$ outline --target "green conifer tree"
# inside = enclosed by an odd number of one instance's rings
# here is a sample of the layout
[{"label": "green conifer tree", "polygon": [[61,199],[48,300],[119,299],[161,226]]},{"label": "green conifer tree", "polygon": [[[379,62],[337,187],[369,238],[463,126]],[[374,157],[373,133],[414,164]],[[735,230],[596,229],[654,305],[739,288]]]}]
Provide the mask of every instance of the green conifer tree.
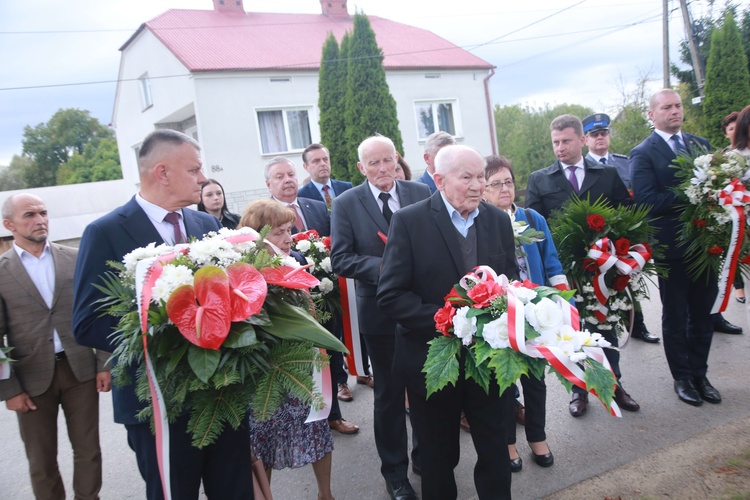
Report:
[{"label": "green conifer tree", "polygon": [[389,137],[395,144],[397,151],[403,152],[402,138],[400,132],[395,100],[391,95],[386,79],[382,50],[378,47],[375,36],[368,19],[362,12],[354,15],[354,27],[348,52],[348,64],[345,107],[346,136],[348,156],[348,165],[351,175],[350,180],[357,185],[364,179],[357,167],[357,148],[361,141],[377,133]]},{"label": "green conifer tree", "polygon": [[[328,148],[331,161],[331,174],[333,178],[341,180],[349,180],[350,176],[347,166],[348,157],[345,139],[344,107],[346,72],[347,71],[345,58],[341,56],[338,43],[333,34],[329,33],[323,47],[319,79],[319,101],[320,117],[319,122],[321,138],[321,142]],[[348,32],[344,37],[348,39]]]},{"label": "green conifer tree", "polygon": [[705,127],[706,136],[714,147],[722,147],[728,145],[729,141],[723,136],[721,129],[721,122],[724,117],[733,111],[741,111],[750,101],[750,76],[747,59],[738,27],[731,12],[727,12],[721,26],[713,31],[710,52],[707,64],[704,105]]}]

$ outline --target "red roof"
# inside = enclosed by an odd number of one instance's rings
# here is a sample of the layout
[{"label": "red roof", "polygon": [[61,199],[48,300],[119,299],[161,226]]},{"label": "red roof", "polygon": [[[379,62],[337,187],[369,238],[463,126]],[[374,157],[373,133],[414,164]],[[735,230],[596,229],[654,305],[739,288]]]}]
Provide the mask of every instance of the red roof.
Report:
[{"label": "red roof", "polygon": [[[192,72],[235,70],[319,70],[322,46],[329,31],[340,41],[345,31],[353,29],[353,18],[327,17],[321,14],[289,14],[255,13],[235,14],[201,10],[170,10],[143,24],[121,49],[125,48],[146,27]],[[369,19],[384,57],[385,69],[491,69],[492,65],[429,31],[377,17],[371,16]]]}]

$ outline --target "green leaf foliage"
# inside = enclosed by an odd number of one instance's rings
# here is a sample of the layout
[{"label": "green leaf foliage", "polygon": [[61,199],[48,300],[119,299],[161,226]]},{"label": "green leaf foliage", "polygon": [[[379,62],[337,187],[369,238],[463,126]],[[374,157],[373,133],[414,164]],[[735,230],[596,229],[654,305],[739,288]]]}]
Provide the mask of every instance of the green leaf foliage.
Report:
[{"label": "green leaf foliage", "polygon": [[494,372],[496,380],[499,386],[500,394],[513,384],[523,375],[528,374],[528,366],[526,360],[526,356],[512,349],[498,349],[490,359],[488,365]]},{"label": "green leaf foliage", "polygon": [[220,352],[208,349],[201,348],[197,346],[191,345],[188,350],[188,361],[196,376],[202,381],[207,383],[209,379],[215,372],[220,360]]},{"label": "green leaf foliage", "polygon": [[459,372],[459,363],[457,356],[462,346],[461,340],[456,337],[449,337],[441,336],[429,341],[428,360],[421,371],[426,374],[427,384],[427,397],[440,390],[449,384],[454,386],[458,380]]},{"label": "green leaf foliage", "polygon": [[611,370],[607,369],[600,363],[588,357],[585,362],[585,381],[589,390],[595,392],[599,398],[605,405],[609,409],[613,400],[616,381],[615,377]]},{"label": "green leaf foliage", "polygon": [[267,332],[281,339],[293,339],[311,342],[320,347],[344,353],[349,353],[344,344],[335,337],[322,326],[316,322],[310,320],[310,315],[298,307],[269,296],[266,300],[266,307],[275,314],[272,324],[261,327]]},{"label": "green leaf foliage", "polygon": [[491,378],[489,370],[481,367],[476,357],[476,353],[473,347],[467,350],[465,365],[465,378],[474,380],[478,385],[484,389],[485,393],[489,393],[489,387]]}]

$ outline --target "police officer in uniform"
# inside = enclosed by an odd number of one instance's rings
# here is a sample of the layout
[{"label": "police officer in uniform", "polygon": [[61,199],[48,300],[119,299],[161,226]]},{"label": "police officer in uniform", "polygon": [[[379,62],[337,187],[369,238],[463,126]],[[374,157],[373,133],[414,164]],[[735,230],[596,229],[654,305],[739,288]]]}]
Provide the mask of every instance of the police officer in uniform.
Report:
[{"label": "police officer in uniform", "polygon": [[[582,121],[587,146],[589,150],[586,158],[593,162],[597,162],[615,167],[626,188],[631,189],[629,162],[628,157],[620,154],[609,153],[610,139],[610,117],[602,112],[585,117]],[[631,336],[649,343],[658,343],[660,338],[650,333],[647,329],[643,319],[643,314],[639,303],[635,303],[634,323]]]}]

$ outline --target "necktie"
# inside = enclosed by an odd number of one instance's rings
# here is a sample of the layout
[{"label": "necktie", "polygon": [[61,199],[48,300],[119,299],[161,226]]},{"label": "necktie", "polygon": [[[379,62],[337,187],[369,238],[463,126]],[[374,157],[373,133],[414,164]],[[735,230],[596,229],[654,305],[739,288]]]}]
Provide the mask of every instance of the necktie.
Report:
[{"label": "necktie", "polygon": [[681,153],[682,152],[686,152],[687,150],[680,137],[679,134],[674,134],[671,138],[672,141],[674,145],[674,149],[677,154]]},{"label": "necktie", "polygon": [[329,191],[329,187],[328,185],[324,185],[322,189],[323,189],[325,202],[329,210],[331,209],[332,203],[332,198],[330,195]]},{"label": "necktie", "polygon": [[578,181],[576,175],[576,166],[570,166],[566,168],[569,172],[568,177],[568,179],[572,186],[576,194],[579,194],[579,186]]},{"label": "necktie", "polygon": [[605,157],[601,157],[599,160],[600,163],[604,165],[608,164],[607,163],[607,161]]},{"label": "necktie", "polygon": [[295,210],[297,216],[295,222],[294,226],[298,233],[299,232],[303,232],[305,229],[301,211],[298,205],[294,204],[290,204],[289,206]]},{"label": "necktie", "polygon": [[383,214],[388,224],[390,224],[391,218],[393,213],[390,208],[388,204],[388,200],[389,200],[391,196],[389,193],[382,192],[379,194],[379,198],[383,203]]},{"label": "necktie", "polygon": [[173,244],[184,243],[185,239],[182,233],[179,222],[180,220],[180,215],[176,212],[170,212],[164,217],[164,221],[170,223],[173,227]]}]

